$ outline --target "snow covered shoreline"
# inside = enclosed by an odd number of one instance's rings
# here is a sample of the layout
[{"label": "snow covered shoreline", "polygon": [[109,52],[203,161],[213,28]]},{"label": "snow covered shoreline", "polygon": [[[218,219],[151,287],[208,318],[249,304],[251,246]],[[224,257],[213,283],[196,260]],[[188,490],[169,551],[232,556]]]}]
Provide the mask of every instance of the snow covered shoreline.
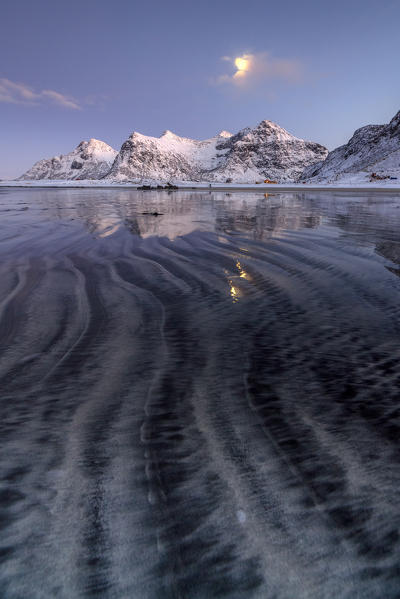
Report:
[{"label": "snow covered shoreline", "polygon": [[[358,180],[351,181],[341,181],[325,183],[319,183],[253,184],[224,183],[174,182],[178,191],[190,190],[195,191],[245,191],[269,193],[280,191],[350,191],[396,192],[400,194],[400,180],[387,180],[372,182]],[[12,180],[10,181],[0,181],[0,188],[50,188],[54,189],[77,188],[119,189],[136,190],[142,186],[138,184],[96,180],[32,180],[28,181]],[[157,182],[151,182],[152,191],[169,191],[166,189],[156,189]]]}]

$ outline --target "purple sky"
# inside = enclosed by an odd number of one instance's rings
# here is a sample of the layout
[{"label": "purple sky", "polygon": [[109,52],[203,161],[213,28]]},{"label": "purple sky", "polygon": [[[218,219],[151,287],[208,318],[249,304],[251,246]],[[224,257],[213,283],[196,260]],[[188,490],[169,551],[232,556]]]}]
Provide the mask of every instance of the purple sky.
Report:
[{"label": "purple sky", "polygon": [[[69,0],[65,2],[50,0],[3,0],[1,10],[0,61],[0,179],[16,177],[41,158],[71,151],[81,140],[96,137],[118,149],[133,130],[156,136],[169,129],[180,135],[201,139],[213,136],[222,128],[233,132],[267,118],[276,122],[297,136],[322,143],[331,149],[347,141],[354,129],[366,124],[387,122],[400,108],[400,82],[398,62],[400,54],[400,4],[399,0],[375,1],[337,0],[331,3],[311,0],[270,2],[265,0],[138,1]],[[243,77],[235,76],[234,58],[247,57],[249,67]]]}]

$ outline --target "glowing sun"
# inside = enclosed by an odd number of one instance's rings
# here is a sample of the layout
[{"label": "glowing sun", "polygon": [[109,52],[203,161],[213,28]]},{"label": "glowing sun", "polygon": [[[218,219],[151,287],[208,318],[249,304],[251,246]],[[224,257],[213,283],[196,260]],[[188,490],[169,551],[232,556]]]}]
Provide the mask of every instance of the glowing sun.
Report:
[{"label": "glowing sun", "polygon": [[249,70],[250,62],[246,55],[244,56],[238,56],[235,60],[235,66],[237,69],[236,74],[235,72],[234,77],[241,77],[247,73],[245,72]]},{"label": "glowing sun", "polygon": [[235,65],[239,72],[240,71],[246,71],[248,68],[249,64],[249,60],[244,57],[237,57],[235,60]]}]

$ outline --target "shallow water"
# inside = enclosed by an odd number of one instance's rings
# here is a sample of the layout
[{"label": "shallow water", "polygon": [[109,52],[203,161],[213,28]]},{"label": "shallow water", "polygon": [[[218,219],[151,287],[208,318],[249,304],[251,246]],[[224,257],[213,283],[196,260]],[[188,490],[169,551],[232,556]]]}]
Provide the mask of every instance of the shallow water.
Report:
[{"label": "shallow water", "polygon": [[0,597],[18,599],[101,597],[151,599],[234,598],[395,598],[400,594],[400,407],[399,403],[400,257],[400,196],[335,194],[165,193],[93,190],[0,190],[0,198]]}]

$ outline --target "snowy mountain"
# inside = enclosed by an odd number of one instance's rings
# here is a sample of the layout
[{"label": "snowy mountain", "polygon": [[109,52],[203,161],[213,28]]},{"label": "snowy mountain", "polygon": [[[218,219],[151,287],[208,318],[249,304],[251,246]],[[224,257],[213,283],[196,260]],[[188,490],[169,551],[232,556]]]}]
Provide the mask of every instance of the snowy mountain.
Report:
[{"label": "snowy mountain", "polygon": [[308,180],[315,183],[335,182],[353,184],[368,181],[373,172],[378,176],[372,179],[377,181],[381,177],[400,177],[400,110],[389,123],[384,125],[369,125],[356,130],[349,142],[329,153],[326,148],[316,143],[298,139],[271,121],[262,121],[257,127],[244,129],[235,134],[222,131],[214,137],[200,141],[178,136],[167,130],[159,138],[147,136],[134,132],[123,144],[119,153],[103,142],[95,139],[82,142],[69,154],[39,161],[17,180],[61,179],[66,180],[105,179],[111,182],[158,183],[186,181],[248,183],[271,179],[280,182],[295,182],[299,180]]},{"label": "snowy mountain", "polygon": [[279,126],[265,119],[257,127],[244,129],[219,144],[216,148],[221,152],[226,152],[225,158],[212,174],[212,180],[221,182],[229,178],[238,183],[254,182],[267,178],[283,182],[288,181],[295,181],[299,178],[305,167],[325,158],[328,152],[326,148],[316,143],[303,140],[295,137]]},{"label": "snowy mountain", "polygon": [[389,176],[400,177],[400,110],[387,125],[370,125],[357,129],[348,143],[330,152],[325,160],[306,168],[301,178],[311,180],[315,182],[323,182],[334,181],[355,182],[368,179],[371,173],[375,173],[379,176]]},{"label": "snowy mountain", "polygon": [[30,169],[19,178],[19,180],[56,179],[74,180],[82,179],[99,179],[105,176],[109,171],[117,155],[116,151],[104,142],[94,139],[87,141],[83,141],[69,154],[57,156],[53,158],[40,160]]},{"label": "snowy mountain", "polygon": [[225,131],[210,139],[201,141],[180,137],[167,130],[158,138],[150,137],[134,132],[123,145],[107,177],[112,180],[147,181],[198,181],[223,182],[230,179],[237,183],[253,183],[268,178],[281,181],[294,181],[298,179],[305,168],[325,158],[327,154],[327,149],[316,143],[304,141],[293,136],[277,125],[269,121],[262,121],[257,127],[244,129],[233,135]]},{"label": "snowy mountain", "polygon": [[208,180],[207,173],[214,171],[220,164],[226,152],[218,152],[218,146],[225,140],[230,138],[233,134],[223,131],[213,138],[201,141],[180,137],[167,130],[158,138],[146,136],[136,132],[132,133],[128,140],[124,142],[107,178],[122,180],[131,180],[139,182],[143,180],[160,181],[179,181]]}]

